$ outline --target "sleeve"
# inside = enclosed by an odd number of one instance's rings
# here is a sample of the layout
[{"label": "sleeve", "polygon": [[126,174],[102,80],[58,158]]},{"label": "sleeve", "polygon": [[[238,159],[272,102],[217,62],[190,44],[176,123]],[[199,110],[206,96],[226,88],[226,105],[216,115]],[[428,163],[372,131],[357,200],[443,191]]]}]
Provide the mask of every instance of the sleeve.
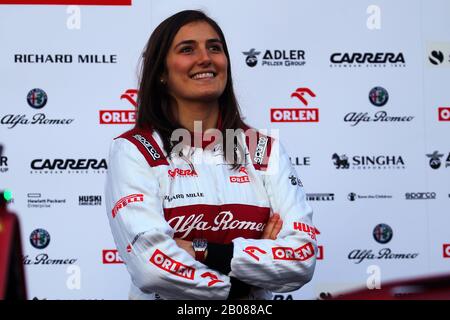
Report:
[{"label": "sleeve", "polygon": [[251,239],[237,238],[233,240],[234,245],[233,258],[231,262],[231,271],[229,275],[237,278],[249,284],[276,292],[288,292],[298,289],[311,280],[315,269],[317,246],[315,229],[312,224],[312,210],[306,201],[303,186],[294,169],[286,152],[277,139],[273,142],[272,153],[269,159],[267,171],[263,175],[263,179],[270,202],[272,212],[279,213],[284,223],[276,240],[264,239]]},{"label": "sleeve", "polygon": [[108,173],[106,181],[105,194],[107,213],[113,237],[119,253],[125,264],[133,282],[140,290],[146,293],[157,292],[163,299],[212,299],[219,300],[228,298],[231,284],[229,277],[209,268],[197,261],[182,249],[178,247],[173,239],[173,230],[164,218],[158,180],[155,175],[155,168],[149,165],[140,151],[132,143],[125,139],[117,139],[112,142],[110,150]]}]

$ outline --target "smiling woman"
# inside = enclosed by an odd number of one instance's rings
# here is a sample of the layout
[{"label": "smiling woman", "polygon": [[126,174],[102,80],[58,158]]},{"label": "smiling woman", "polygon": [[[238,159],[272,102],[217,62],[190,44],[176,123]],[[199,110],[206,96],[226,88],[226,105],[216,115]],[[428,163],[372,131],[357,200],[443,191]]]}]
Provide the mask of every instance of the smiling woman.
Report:
[{"label": "smiling woman", "polygon": [[[129,271],[132,281],[129,299],[270,299],[271,291],[284,292],[298,289],[310,280],[314,271],[317,246],[312,224],[312,210],[306,202],[305,194],[288,157],[278,140],[249,128],[242,120],[233,89],[229,55],[224,35],[217,23],[200,11],[187,10],[177,13],[161,23],[152,34],[144,51],[137,104],[138,110],[136,127],[115,139],[111,146],[106,188],[106,204],[108,217],[117,248]],[[194,134],[194,143],[174,138],[179,130],[187,131],[188,139]],[[210,130],[220,133],[211,139],[204,139]],[[201,125],[200,132],[196,132],[198,121]],[[229,136],[229,130],[237,133]]]}]

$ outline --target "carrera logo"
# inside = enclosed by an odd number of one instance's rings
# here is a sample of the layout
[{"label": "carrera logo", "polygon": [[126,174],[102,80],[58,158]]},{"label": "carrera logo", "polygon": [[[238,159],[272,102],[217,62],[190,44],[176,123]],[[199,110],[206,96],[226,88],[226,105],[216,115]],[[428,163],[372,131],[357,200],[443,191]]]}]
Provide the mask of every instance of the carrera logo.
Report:
[{"label": "carrera logo", "polygon": [[268,253],[267,252],[255,246],[249,246],[243,250],[245,252],[251,256],[253,258],[258,261],[260,260],[259,256],[255,253],[259,253],[263,255]]},{"label": "carrera logo", "polygon": [[52,159],[54,160],[46,159],[36,159],[31,162],[31,168],[34,170],[46,170],[44,169],[53,170],[57,169],[62,170],[84,170],[93,169],[97,170],[99,169],[103,169],[107,170],[107,164],[106,159],[96,160],[98,159]]},{"label": "carrera logo", "polygon": [[450,121],[450,107],[442,107],[438,108],[438,115],[439,121]]},{"label": "carrera logo", "polygon": [[250,182],[247,171],[245,167],[241,167],[239,170],[239,172],[245,174],[245,176],[233,176],[229,177],[231,183],[246,183]]},{"label": "carrera logo", "polygon": [[202,278],[208,278],[211,280],[208,283],[208,287],[212,286],[217,283],[223,282],[223,281],[218,279],[217,275],[214,274],[210,272],[206,272],[201,275]]},{"label": "carrera logo", "polygon": [[136,120],[137,96],[138,91],[135,89],[130,89],[125,91],[125,93],[121,95],[120,100],[124,99],[128,101],[132,105],[134,109],[132,110],[100,110],[99,113],[100,124],[135,124]]},{"label": "carrera logo", "polygon": [[295,230],[307,233],[311,238],[312,240],[316,240],[316,234],[320,234],[316,228],[307,224],[299,222],[294,222],[293,225],[294,230]]},{"label": "carrera logo", "polygon": [[273,258],[276,260],[280,260],[301,261],[305,261],[313,257],[315,254],[313,245],[311,243],[307,243],[307,244],[296,249],[288,247],[278,247],[272,248]]},{"label": "carrera logo", "polygon": [[102,252],[102,256],[103,264],[120,264],[124,263],[120,256],[117,249],[110,249],[108,250],[103,250]]},{"label": "carrera logo", "polygon": [[186,279],[193,280],[195,273],[195,269],[191,267],[185,265],[173,259],[166,255],[157,248],[150,259],[150,262],[161,269],[172,274]]},{"label": "carrera logo", "polygon": [[[271,108],[270,113],[271,118],[271,122],[319,122],[319,109],[315,108]],[[291,94],[291,98],[297,98],[303,105],[308,106],[309,103],[305,95],[307,95],[312,98],[315,98],[316,96],[314,92],[308,88],[297,88],[296,91]]]},{"label": "carrera logo", "polygon": [[144,137],[138,134],[133,135],[133,139],[134,138],[142,144],[148,152],[152,158],[155,161],[161,158],[161,156],[155,149],[151,143]]},{"label": "carrera logo", "polygon": [[122,198],[117,202],[112,210],[112,217],[115,218],[115,217],[118,213],[118,211],[126,206],[131,203],[138,202],[143,202],[144,200],[144,195],[142,194],[133,194]]},{"label": "carrera logo", "polygon": [[197,174],[195,170],[188,169],[184,170],[182,169],[176,168],[173,170],[168,170],[168,175],[173,178],[177,177],[175,176],[188,177],[197,177]]},{"label": "carrera logo", "polygon": [[450,258],[450,244],[443,244],[443,257],[446,258]]}]

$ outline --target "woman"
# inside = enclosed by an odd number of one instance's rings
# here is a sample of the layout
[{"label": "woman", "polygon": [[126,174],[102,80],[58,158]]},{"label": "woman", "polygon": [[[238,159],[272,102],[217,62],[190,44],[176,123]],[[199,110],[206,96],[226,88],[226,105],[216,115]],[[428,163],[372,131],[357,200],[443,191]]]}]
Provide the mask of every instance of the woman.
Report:
[{"label": "woman", "polygon": [[[270,291],[283,292],[297,290],[311,279],[314,272],[316,247],[314,228],[311,223],[312,211],[305,199],[305,194],[286,153],[277,140],[250,129],[242,121],[233,89],[229,55],[224,36],[219,26],[202,12],[189,10],[177,13],[161,23],[152,34],[144,52],[139,90],[137,123],[135,128],[115,139],[111,145],[109,168],[106,187],[107,212],[115,242],[131,276],[132,281],[130,299],[270,299]],[[216,134],[210,140],[201,133],[214,128]],[[236,129],[236,136],[227,136],[227,129]],[[199,123],[201,132],[195,129]]]}]

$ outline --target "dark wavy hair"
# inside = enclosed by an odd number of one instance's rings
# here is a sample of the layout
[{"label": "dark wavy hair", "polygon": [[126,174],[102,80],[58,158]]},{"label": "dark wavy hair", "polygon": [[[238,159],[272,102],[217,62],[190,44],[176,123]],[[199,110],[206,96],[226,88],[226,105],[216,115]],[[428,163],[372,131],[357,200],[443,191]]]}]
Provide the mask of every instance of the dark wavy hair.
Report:
[{"label": "dark wavy hair", "polygon": [[[243,129],[247,127],[243,121],[233,87],[230,58],[224,34],[216,22],[201,11],[193,10],[185,10],[171,16],[158,25],[151,35],[143,52],[139,80],[139,89],[137,101],[138,106],[136,128],[146,128],[150,127],[158,132],[162,139],[164,149],[169,156],[174,146],[171,136],[173,131],[182,126],[175,122],[169,102],[170,98],[167,88],[160,80],[166,69],[166,58],[173,40],[180,28],[189,23],[199,21],[207,22],[218,34],[223,44],[224,52],[228,60],[227,81],[225,88],[219,99],[219,111],[221,119],[221,128],[223,140],[224,155],[227,154],[227,146],[238,150],[242,150],[241,142],[235,139],[231,144],[226,142],[225,129]],[[242,163],[239,154],[244,154],[234,151],[233,169],[240,167],[236,163]]]}]

